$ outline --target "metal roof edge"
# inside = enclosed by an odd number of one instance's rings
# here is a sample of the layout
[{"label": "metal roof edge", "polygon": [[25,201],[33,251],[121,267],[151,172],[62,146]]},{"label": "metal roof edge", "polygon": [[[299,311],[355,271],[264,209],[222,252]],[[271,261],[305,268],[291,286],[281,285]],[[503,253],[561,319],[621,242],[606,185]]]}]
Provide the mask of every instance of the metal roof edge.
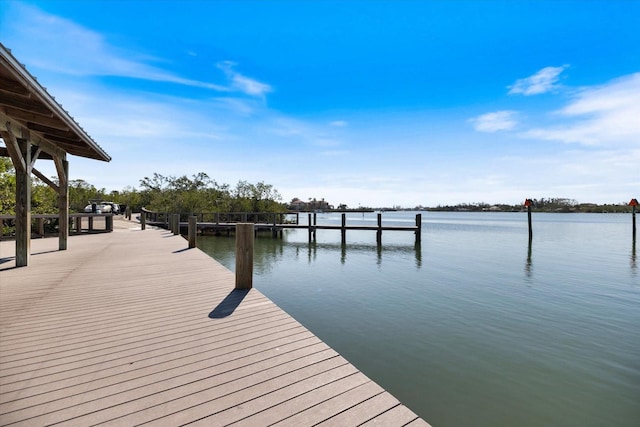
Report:
[{"label": "metal roof edge", "polygon": [[6,47],[0,42],[0,55],[8,64],[16,75],[27,88],[34,91],[43,103],[49,108],[67,125],[93,150],[97,153],[100,158],[96,160],[102,160],[108,162],[112,159],[103,148],[99,146],[62,106],[58,103],[26,68],[26,66],[18,61],[12,54],[10,49]]}]

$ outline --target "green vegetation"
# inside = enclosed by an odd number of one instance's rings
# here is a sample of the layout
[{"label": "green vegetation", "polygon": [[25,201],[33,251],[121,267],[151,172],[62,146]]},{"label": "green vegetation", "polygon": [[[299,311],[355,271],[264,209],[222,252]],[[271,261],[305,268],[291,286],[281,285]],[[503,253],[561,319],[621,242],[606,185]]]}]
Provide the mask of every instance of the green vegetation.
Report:
[{"label": "green vegetation", "polygon": [[121,197],[122,203],[129,205],[135,210],[143,206],[149,210],[166,212],[187,213],[218,212],[281,212],[286,210],[285,205],[279,201],[283,198],[272,185],[261,182],[254,184],[244,181],[239,181],[233,189],[227,184],[219,184],[205,173],[200,172],[190,178],[186,176],[177,177],[165,176],[155,173],[151,178],[146,177],[140,181],[141,191],[129,189],[122,192]]},{"label": "green vegetation", "polygon": [[[140,189],[127,187],[121,191],[108,192],[104,189],[99,189],[83,180],[71,180],[69,184],[69,202],[70,212],[82,212],[91,199],[102,199],[128,206],[138,212],[142,206],[150,210],[165,212],[188,213],[232,212],[282,212],[286,209],[277,190],[271,185],[261,182],[254,184],[241,180],[233,188],[226,184],[221,185],[204,173],[198,173],[190,178],[186,176],[174,177],[161,175],[156,173],[151,177],[144,177],[140,182]],[[0,158],[0,214],[15,214],[15,173],[11,160],[7,158]],[[34,177],[32,183],[32,213],[38,214],[57,213],[57,194],[45,183]]]},{"label": "green vegetation", "polygon": [[[594,213],[620,213],[631,212],[632,208],[627,203],[623,202],[616,204],[607,204],[579,203],[573,199],[559,198],[543,198],[539,199],[533,199],[532,211],[537,212],[571,212]],[[486,211],[509,212],[514,212],[526,210],[523,204],[510,205],[506,204],[498,204],[492,205],[480,202],[480,203],[449,205],[430,208],[423,208],[420,210],[437,211]]]}]

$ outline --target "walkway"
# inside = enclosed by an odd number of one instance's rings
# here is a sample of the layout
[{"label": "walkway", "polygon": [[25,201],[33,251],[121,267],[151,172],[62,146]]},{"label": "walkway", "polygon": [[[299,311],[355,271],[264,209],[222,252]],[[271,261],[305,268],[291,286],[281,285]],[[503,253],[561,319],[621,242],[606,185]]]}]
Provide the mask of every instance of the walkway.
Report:
[{"label": "walkway", "polygon": [[57,251],[58,239],[32,239],[30,266],[14,269],[14,242],[0,242],[0,424],[37,426],[61,423],[65,425],[180,425],[191,423],[210,426],[323,425],[348,426],[362,425],[417,426],[427,424],[254,288],[248,292],[233,291],[234,274],[198,249],[187,249],[187,241],[164,230],[148,228],[142,232],[135,223],[117,219],[112,233],[70,237],[68,251]]}]

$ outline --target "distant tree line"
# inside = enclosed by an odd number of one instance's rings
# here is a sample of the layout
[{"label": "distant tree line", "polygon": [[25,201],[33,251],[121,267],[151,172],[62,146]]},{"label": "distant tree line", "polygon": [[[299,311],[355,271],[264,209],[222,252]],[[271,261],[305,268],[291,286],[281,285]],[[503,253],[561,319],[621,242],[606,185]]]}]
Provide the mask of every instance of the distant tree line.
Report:
[{"label": "distant tree line", "polygon": [[[78,179],[69,181],[69,207],[71,213],[83,212],[90,200],[99,199],[131,207],[134,211],[138,211],[143,207],[150,210],[181,213],[238,212],[281,212],[286,210],[285,205],[279,201],[283,198],[272,185],[261,182],[255,184],[240,180],[233,188],[227,184],[219,184],[205,173],[201,172],[191,177],[185,176],[173,177],[155,173],[150,177],[144,177],[140,182],[140,188],[127,187],[120,191],[107,191],[103,188],[99,189],[84,180]],[[15,214],[15,198],[16,178],[11,159],[0,157],[0,214]],[[31,205],[33,214],[52,214],[58,212],[57,195],[53,189],[34,176],[32,183],[32,196]]]},{"label": "distant tree line", "polygon": [[[631,212],[632,208],[627,203],[623,202],[616,204],[608,204],[580,203],[573,199],[563,198],[545,198],[537,199],[533,198],[532,210],[538,212],[565,212],[600,213],[604,212],[609,213],[618,213]],[[524,203],[515,205],[503,204],[490,204],[481,202],[475,203],[464,203],[453,205],[448,205],[426,208],[423,210],[434,211],[485,211],[516,212],[526,210]]]}]

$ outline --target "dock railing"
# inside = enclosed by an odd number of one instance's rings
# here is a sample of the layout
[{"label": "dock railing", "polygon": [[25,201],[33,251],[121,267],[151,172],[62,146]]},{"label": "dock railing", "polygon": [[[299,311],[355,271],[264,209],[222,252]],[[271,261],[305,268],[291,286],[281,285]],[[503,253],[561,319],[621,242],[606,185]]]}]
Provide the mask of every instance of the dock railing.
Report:
[{"label": "dock railing", "polygon": [[[86,233],[113,232],[113,213],[107,213],[95,214],[93,213],[69,213],[69,235]],[[59,235],[59,229],[58,224],[59,220],[59,214],[31,214],[31,224],[32,235],[42,237]],[[15,215],[0,215],[0,239],[5,240],[13,238],[13,234],[12,229],[15,222]]]},{"label": "dock railing", "polygon": [[403,226],[383,224],[381,212],[377,214],[377,224],[363,225],[347,224],[346,212],[341,212],[341,224],[319,224],[317,220],[317,213],[307,213],[308,217],[306,224],[300,222],[300,212],[278,212],[274,213],[264,212],[194,213],[186,213],[154,212],[143,208],[141,214],[141,224],[159,226],[167,229],[176,234],[188,234],[188,223],[191,217],[196,217],[196,231],[202,234],[213,232],[217,234],[224,232],[228,235],[236,230],[236,225],[240,223],[254,223],[254,232],[269,231],[273,237],[281,237],[284,229],[306,229],[309,237],[309,243],[316,240],[317,230],[339,230],[341,234],[341,242],[346,245],[346,234],[348,230],[365,230],[376,231],[376,242],[381,245],[383,231],[409,231],[415,233],[415,244],[421,244],[422,215],[418,213],[415,218],[415,224]]}]

